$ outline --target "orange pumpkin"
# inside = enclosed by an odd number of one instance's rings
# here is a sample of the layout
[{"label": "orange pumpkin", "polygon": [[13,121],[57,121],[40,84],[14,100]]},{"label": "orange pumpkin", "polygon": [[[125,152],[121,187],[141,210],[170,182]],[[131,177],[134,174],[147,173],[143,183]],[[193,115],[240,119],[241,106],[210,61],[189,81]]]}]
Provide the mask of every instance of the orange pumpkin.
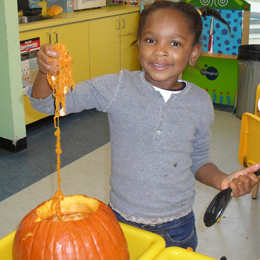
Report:
[{"label": "orange pumpkin", "polygon": [[61,207],[62,221],[57,217],[55,209],[52,205],[52,199],[41,204],[26,215],[19,226],[16,233],[13,246],[13,259],[16,260],[98,260],[129,260],[129,254],[125,237],[117,220],[111,209],[105,204],[99,200],[81,195],[75,195],[73,196],[65,196],[61,203]]}]

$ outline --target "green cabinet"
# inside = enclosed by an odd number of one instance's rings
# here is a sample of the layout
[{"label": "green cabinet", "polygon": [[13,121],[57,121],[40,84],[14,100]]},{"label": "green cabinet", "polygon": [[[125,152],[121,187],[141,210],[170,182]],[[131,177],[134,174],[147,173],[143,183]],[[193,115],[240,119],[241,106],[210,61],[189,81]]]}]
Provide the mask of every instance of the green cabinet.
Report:
[{"label": "green cabinet", "polygon": [[198,61],[194,67],[188,66],[183,72],[182,77],[183,79],[191,82],[204,89],[208,92],[212,99],[213,103],[220,104],[229,105],[234,106],[236,97],[236,93],[238,81],[238,65],[237,61],[236,56],[230,55],[217,55],[212,54],[199,57]]}]

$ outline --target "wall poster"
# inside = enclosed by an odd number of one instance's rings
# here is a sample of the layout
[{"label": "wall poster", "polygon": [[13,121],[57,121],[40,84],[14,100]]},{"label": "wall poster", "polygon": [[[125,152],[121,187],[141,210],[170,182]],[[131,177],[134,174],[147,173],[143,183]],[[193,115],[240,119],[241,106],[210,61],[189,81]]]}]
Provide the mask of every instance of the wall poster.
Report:
[{"label": "wall poster", "polygon": [[36,37],[38,38],[27,39],[29,40],[20,41],[20,45],[21,63],[22,78],[23,86],[23,92],[25,93],[27,89],[34,81],[36,77],[38,71],[37,56],[36,57],[37,52],[40,48],[40,37]]}]

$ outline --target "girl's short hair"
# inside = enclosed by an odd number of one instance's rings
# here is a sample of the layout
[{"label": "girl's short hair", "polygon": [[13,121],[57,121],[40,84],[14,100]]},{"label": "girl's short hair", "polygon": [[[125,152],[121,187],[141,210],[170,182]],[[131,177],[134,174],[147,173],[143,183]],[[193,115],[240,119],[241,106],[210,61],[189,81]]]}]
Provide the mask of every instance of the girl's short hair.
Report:
[{"label": "girl's short hair", "polygon": [[207,16],[211,16],[217,19],[228,26],[230,33],[231,31],[229,24],[222,18],[220,13],[216,10],[212,8],[206,7],[199,8],[198,10],[190,4],[181,1],[177,2],[167,1],[161,0],[163,1],[157,1],[148,7],[143,10],[140,16],[139,24],[139,28],[137,34],[137,39],[141,39],[143,29],[145,25],[148,16],[155,11],[162,9],[171,9],[176,10],[182,13],[186,18],[189,24],[190,32],[194,34],[194,39],[193,46],[200,42],[200,39],[203,27],[203,24],[201,16],[205,17]]}]

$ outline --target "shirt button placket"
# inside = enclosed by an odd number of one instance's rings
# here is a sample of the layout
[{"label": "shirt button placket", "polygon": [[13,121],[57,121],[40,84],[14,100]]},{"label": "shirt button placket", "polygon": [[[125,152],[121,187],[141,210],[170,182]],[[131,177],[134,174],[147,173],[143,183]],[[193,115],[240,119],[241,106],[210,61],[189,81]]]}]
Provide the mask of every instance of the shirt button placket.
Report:
[{"label": "shirt button placket", "polygon": [[155,136],[155,140],[153,141],[155,141],[155,145],[160,145],[162,132],[160,129],[157,129]]},{"label": "shirt button placket", "polygon": [[156,145],[160,145],[161,141],[162,132],[162,128],[164,123],[163,121],[164,115],[162,110],[161,112],[161,116],[159,124],[154,137],[155,141],[154,139],[154,144]]}]

